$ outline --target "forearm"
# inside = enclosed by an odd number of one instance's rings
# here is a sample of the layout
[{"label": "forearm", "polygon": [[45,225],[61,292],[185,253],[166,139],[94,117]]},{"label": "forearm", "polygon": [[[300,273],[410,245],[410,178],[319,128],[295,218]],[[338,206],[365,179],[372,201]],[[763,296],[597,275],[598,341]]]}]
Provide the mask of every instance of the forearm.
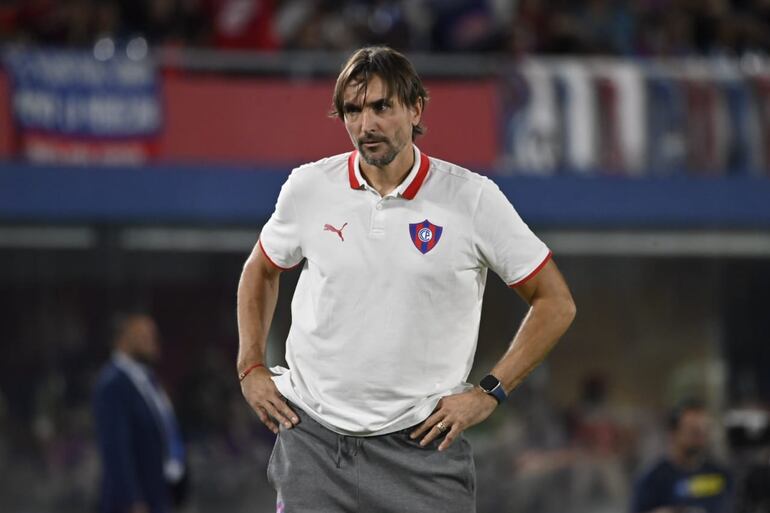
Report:
[{"label": "forearm", "polygon": [[[278,297],[279,271],[267,261],[257,246],[244,267],[238,289],[238,303],[239,349],[237,365],[239,374],[255,364],[263,364],[265,360],[265,351],[268,333]],[[282,424],[288,429],[300,421],[276,387],[268,370],[260,367],[241,379],[241,389],[244,396],[261,421],[274,433],[278,434],[278,423]]]},{"label": "forearm", "polygon": [[246,262],[239,283],[237,295],[237,308],[239,339],[239,348],[237,360],[237,368],[239,372],[256,363],[264,363],[267,338],[275,308],[278,295],[279,274],[266,266],[262,256],[255,251]]},{"label": "forearm", "polygon": [[575,314],[575,306],[570,297],[557,297],[537,298],[533,299],[530,309],[505,354],[490,372],[501,381],[505,390],[509,393],[543,360],[573,321]]}]

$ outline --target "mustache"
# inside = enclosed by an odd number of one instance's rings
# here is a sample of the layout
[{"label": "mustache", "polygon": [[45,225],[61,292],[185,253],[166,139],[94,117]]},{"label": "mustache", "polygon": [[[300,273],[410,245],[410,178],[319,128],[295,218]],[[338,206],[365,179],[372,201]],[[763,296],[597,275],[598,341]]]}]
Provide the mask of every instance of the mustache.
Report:
[{"label": "mustache", "polygon": [[367,137],[369,138],[359,139],[358,141],[359,145],[362,145],[367,143],[384,142],[388,142],[388,138]]}]

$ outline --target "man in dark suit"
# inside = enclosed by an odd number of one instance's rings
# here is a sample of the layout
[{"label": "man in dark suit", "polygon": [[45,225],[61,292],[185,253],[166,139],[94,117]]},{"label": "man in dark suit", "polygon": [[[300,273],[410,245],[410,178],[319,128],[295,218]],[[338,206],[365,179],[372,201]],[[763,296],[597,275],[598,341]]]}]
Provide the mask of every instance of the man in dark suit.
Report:
[{"label": "man in dark suit", "polygon": [[100,495],[100,513],[168,513],[172,508],[175,493],[186,480],[185,452],[177,422],[170,401],[155,377],[153,369],[160,356],[157,326],[151,316],[141,313],[129,313],[116,316],[113,328],[113,354],[111,360],[103,367],[96,384],[94,395],[94,411],[99,450],[102,463],[102,479]]}]

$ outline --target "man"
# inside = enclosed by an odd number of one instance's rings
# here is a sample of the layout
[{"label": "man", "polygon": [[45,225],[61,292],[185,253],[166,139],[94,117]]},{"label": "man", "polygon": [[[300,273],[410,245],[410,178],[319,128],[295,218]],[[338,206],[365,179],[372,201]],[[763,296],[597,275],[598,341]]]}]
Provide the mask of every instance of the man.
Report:
[{"label": "man", "polygon": [[94,411],[99,450],[102,462],[102,481],[100,493],[100,512],[105,513],[164,513],[171,510],[173,502],[183,495],[186,472],[185,467],[185,450],[171,403],[155,377],[153,370],[161,355],[156,324],[150,316],[142,313],[116,315],[113,328],[114,354],[99,375],[94,394]]},{"label": "man", "polygon": [[[461,433],[489,416],[498,404],[543,358],[573,320],[574,302],[545,245],[528,229],[499,189],[487,178],[421,153],[412,141],[424,131],[420,121],[428,95],[409,60],[386,46],[360,49],[351,56],[338,77],[333,98],[334,114],[342,119],[356,150],[295,169],[281,190],[277,204],[242,272],[238,295],[240,347],[237,364],[243,394],[263,423],[279,435],[267,471],[277,491],[277,509],[286,513],[323,512],[475,512],[475,479],[471,451]],[[487,268],[492,269],[532,305],[510,348],[479,386],[467,385],[477,340]],[[276,302],[280,272],[304,262],[292,305],[292,325],[285,349],[289,369],[275,367],[275,377],[264,366],[265,344]]]},{"label": "man", "polygon": [[731,511],[733,483],[730,474],[723,468],[708,458],[710,418],[703,404],[695,400],[687,400],[674,409],[669,417],[670,446],[668,454],[643,474],[635,486],[631,509],[633,513],[653,512],[658,513],[726,513]]}]

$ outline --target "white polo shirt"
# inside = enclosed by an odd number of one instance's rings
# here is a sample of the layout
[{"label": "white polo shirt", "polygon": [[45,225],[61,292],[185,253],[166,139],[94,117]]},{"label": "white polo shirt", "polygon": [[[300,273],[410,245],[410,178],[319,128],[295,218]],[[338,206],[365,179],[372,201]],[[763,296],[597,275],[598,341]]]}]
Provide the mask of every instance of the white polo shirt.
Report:
[{"label": "white polo shirt", "polygon": [[534,275],[550,259],[550,251],[529,229],[497,186],[488,178],[423,154],[415,147],[415,164],[403,183],[384,198],[361,177],[357,152],[334,156],[295,169],[281,189],[275,211],[263,228],[259,243],[266,257],[281,270],[304,263],[292,303],[292,325],[285,345],[288,368],[274,367],[277,390],[327,428],[340,434],[363,436],[386,434],[412,426],[428,417],[442,396],[465,391],[476,348],[487,269],[491,269],[512,287]]}]

